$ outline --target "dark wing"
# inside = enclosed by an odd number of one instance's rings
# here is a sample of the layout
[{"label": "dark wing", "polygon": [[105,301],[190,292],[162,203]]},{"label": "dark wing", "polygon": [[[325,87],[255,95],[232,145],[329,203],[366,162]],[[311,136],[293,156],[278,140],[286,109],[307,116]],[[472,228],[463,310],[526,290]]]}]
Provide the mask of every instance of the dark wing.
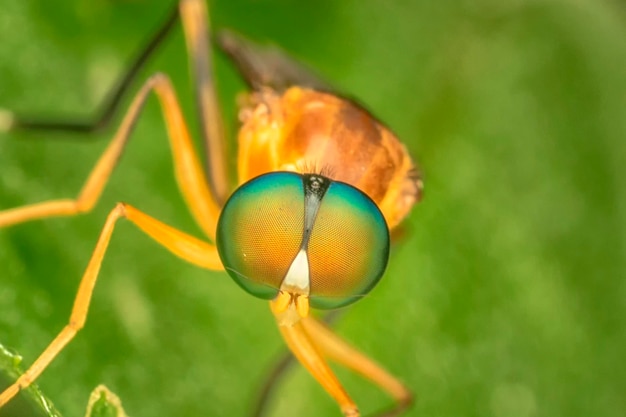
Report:
[{"label": "dark wing", "polygon": [[214,36],[214,41],[217,47],[231,59],[246,82],[252,89],[258,90],[264,87],[270,87],[278,91],[282,91],[293,85],[303,86],[323,91],[331,92],[333,88],[319,77],[315,72],[303,64],[298,62],[277,46],[273,45],[263,45],[253,42],[230,30],[221,30]]}]

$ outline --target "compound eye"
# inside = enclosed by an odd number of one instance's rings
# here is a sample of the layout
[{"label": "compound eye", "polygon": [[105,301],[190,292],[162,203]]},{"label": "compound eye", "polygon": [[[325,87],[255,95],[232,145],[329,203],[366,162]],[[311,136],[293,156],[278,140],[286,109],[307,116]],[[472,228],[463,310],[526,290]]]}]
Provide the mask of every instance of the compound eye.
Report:
[{"label": "compound eye", "polygon": [[341,307],[354,302],[369,292],[379,281],[386,267],[389,255],[389,232],[385,219],[376,204],[366,195],[348,184],[332,181],[323,198],[316,217],[308,246],[308,256],[310,268],[310,303],[312,307],[324,309]]},{"label": "compound eye", "polygon": [[221,260],[227,272],[245,291],[259,298],[270,299],[275,297],[282,281],[301,246],[304,226],[304,190],[301,176],[295,173],[283,172],[273,172],[255,178],[241,186],[233,193],[225,205],[218,221],[216,243]]}]

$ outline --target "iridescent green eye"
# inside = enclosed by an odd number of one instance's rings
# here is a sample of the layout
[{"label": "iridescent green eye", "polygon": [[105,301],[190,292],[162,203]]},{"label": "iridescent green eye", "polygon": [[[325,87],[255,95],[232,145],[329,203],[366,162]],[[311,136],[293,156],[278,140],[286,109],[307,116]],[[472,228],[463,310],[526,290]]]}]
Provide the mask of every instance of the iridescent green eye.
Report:
[{"label": "iridescent green eye", "polygon": [[292,262],[301,246],[304,217],[304,190],[301,176],[295,173],[277,172],[263,175],[244,184],[235,191],[224,206],[218,224],[216,241],[220,257],[229,275],[245,290],[254,296],[266,299],[274,298]]},{"label": "iridescent green eye", "polygon": [[389,254],[389,233],[384,217],[374,202],[359,190],[345,183],[332,182],[324,196],[316,218],[309,244],[308,253],[311,275],[311,296],[310,303],[312,307],[324,309],[340,307],[352,303],[369,292],[379,281],[386,267]]},{"label": "iridescent green eye", "polygon": [[[217,231],[217,246],[222,261],[229,275],[245,290],[255,296],[266,299],[274,298],[281,287],[298,289],[309,294],[311,306],[315,308],[333,308],[350,304],[369,292],[381,278],[387,263],[389,251],[389,233],[384,217],[374,202],[362,192],[347,184],[333,181],[320,175],[273,172],[253,179],[236,190],[223,208]],[[304,253],[307,262],[301,264]],[[289,268],[299,262],[299,268]],[[294,261],[299,253],[300,261]]]}]

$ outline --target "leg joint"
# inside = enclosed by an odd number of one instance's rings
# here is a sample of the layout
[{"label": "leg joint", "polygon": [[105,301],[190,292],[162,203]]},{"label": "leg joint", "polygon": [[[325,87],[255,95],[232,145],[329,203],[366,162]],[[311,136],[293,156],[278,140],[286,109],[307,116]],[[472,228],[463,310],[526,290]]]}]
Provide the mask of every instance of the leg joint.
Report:
[{"label": "leg joint", "polygon": [[126,209],[128,205],[124,202],[117,202],[115,207],[114,210],[118,213],[120,217],[127,217],[127,213]]}]

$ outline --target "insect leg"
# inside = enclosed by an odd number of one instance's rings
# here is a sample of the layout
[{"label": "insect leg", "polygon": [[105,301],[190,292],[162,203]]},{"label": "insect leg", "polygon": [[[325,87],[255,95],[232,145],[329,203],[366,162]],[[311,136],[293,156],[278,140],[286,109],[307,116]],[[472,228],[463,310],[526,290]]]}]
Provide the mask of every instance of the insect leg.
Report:
[{"label": "insect leg", "polygon": [[91,172],[79,194],[75,199],[54,200],[20,207],[0,212],[0,228],[36,219],[60,216],[71,216],[90,211],[97,202],[113,170],[117,164],[130,138],[130,134],[150,91],[154,90],[160,102],[168,130],[173,155],[175,175],[180,188],[193,217],[209,238],[214,239],[220,208],[214,199],[208,187],[199,161],[194,149],[174,90],[168,77],[162,74],[156,74],[146,81],[132,102],[115,135]]},{"label": "insect leg", "polygon": [[28,369],[10,386],[0,394],[0,407],[7,403],[21,390],[33,383],[52,361],[74,337],[79,330],[84,326],[100,267],[117,220],[121,218],[126,218],[137,225],[141,229],[176,255],[187,261],[208,269],[223,269],[216,250],[215,246],[201,241],[160,222],[124,203],[118,203],[108,216],[99,237],[92,255],[80,283],[68,323]]},{"label": "insect leg", "polygon": [[[289,351],[285,351],[278,357],[264,377],[260,388],[258,392],[252,408],[251,409],[250,417],[262,417],[267,414],[269,405],[279,385],[286,375],[293,367],[296,362],[293,354]],[[332,325],[340,316],[346,310],[332,310],[320,319],[327,325]]]},{"label": "insect leg", "polygon": [[95,116],[87,120],[66,119],[62,120],[48,120],[15,114],[10,111],[2,110],[6,123],[0,123],[0,131],[36,130],[43,131],[64,131],[82,133],[96,133],[108,127],[119,107],[123,98],[141,70],[171,31],[178,19],[178,7],[173,7],[166,19],[134,58],[126,72],[122,74],[101,105]]},{"label": "insect leg", "polygon": [[315,319],[310,317],[302,320],[302,325],[310,339],[313,340],[317,347],[323,355],[334,361],[359,373],[390,394],[396,401],[396,405],[390,409],[378,414],[379,417],[383,416],[388,417],[399,415],[412,403],[413,397],[406,387],[396,378],[386,371],[378,364],[351,346],[327,327]]},{"label": "insect leg", "polygon": [[183,25],[193,81],[196,98],[196,108],[200,125],[200,129],[206,153],[208,183],[218,204],[223,204],[231,191],[228,172],[225,133],[215,86],[209,37],[210,33],[208,13],[204,0],[180,0],[180,14]]},{"label": "insect leg", "polygon": [[335,400],[340,407],[345,417],[356,417],[360,416],[359,410],[354,402],[347,393],[329,366],[322,353],[318,347],[315,340],[309,335],[303,326],[303,320],[291,325],[278,325],[279,329],[290,350],[300,362]]}]

